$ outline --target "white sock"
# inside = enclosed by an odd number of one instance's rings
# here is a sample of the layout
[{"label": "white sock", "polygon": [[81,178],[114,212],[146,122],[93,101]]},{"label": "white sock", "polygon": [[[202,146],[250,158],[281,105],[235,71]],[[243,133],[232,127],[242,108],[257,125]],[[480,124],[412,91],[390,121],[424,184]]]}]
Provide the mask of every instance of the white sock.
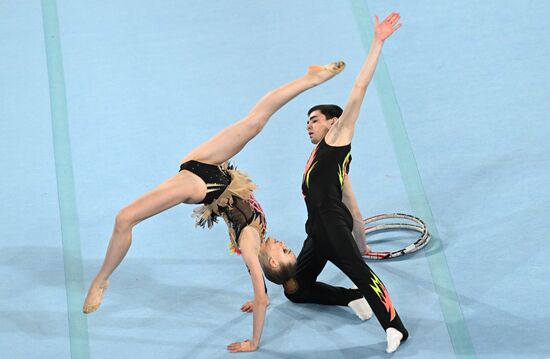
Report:
[{"label": "white sock", "polygon": [[386,331],[387,335],[387,347],[386,351],[387,353],[391,353],[395,352],[400,345],[403,334],[394,328],[389,327]]},{"label": "white sock", "polygon": [[372,310],[365,299],[363,297],[352,301],[348,303],[348,305],[361,320],[367,320],[371,318],[373,314]]}]

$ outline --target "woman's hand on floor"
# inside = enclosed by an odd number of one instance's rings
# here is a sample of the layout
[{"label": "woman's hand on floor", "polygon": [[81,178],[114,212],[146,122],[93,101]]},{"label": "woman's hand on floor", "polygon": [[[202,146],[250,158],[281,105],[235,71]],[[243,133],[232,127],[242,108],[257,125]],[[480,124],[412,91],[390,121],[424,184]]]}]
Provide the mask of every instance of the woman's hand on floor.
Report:
[{"label": "woman's hand on floor", "polygon": [[254,343],[249,340],[246,340],[242,342],[236,342],[229,345],[227,347],[228,350],[233,353],[240,352],[247,352],[254,351],[258,348],[257,347]]}]

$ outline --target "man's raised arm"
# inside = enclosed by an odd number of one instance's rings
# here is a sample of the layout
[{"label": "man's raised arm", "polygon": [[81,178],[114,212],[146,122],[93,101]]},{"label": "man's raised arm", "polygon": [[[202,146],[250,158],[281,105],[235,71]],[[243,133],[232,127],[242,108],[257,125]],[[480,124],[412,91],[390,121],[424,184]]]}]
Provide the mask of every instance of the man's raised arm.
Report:
[{"label": "man's raised arm", "polygon": [[369,53],[356,79],[343,112],[343,113],[327,134],[325,138],[327,144],[334,146],[342,146],[350,144],[354,133],[354,129],[367,88],[373,76],[385,40],[395,32],[401,25],[398,23],[400,19],[400,13],[394,12],[383,21],[379,22],[378,17],[375,17],[374,36]]}]

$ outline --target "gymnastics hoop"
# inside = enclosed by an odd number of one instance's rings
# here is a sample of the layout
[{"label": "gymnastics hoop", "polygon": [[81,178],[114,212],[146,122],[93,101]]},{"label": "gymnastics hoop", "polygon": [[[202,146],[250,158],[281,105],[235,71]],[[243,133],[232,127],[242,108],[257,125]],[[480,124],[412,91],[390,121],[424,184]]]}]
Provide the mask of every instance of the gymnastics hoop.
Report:
[{"label": "gymnastics hoop", "polygon": [[[381,260],[395,258],[400,256],[418,251],[429,243],[431,236],[424,221],[414,216],[400,213],[391,213],[389,214],[382,214],[368,218],[364,220],[365,230],[366,235],[371,234],[376,232],[396,230],[409,230],[419,232],[420,236],[415,242],[401,249],[389,252],[381,252],[373,251],[365,253],[363,257],[367,259]],[[384,219],[405,219],[415,223],[416,224],[406,223],[387,223],[369,226],[372,223]]]}]

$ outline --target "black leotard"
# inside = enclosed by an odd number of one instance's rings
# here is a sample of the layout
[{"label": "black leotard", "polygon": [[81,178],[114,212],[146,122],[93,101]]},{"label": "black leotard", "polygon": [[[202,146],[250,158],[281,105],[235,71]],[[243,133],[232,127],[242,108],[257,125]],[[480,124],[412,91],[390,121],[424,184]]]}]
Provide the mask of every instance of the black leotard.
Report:
[{"label": "black leotard", "polygon": [[[266,225],[266,219],[262,209],[258,201],[254,198],[253,191],[256,186],[246,175],[232,166],[224,163],[219,169],[229,175],[230,179],[229,183],[222,192],[216,196],[214,200],[199,207],[194,210],[194,216],[196,219],[196,224],[203,227],[207,226],[211,228],[220,215],[226,223],[230,240],[230,251],[235,253],[240,254],[239,245],[239,241],[242,230],[248,226],[255,229],[258,233],[262,243],[265,239]],[[264,281],[264,289],[267,294],[267,288]]]},{"label": "black leotard", "polygon": [[[212,176],[212,173],[223,173],[227,174],[229,178],[229,182],[221,193],[216,192],[216,196],[210,203],[206,203],[194,210],[194,215],[197,225],[203,227],[207,225],[210,229],[217,221],[219,216],[223,218],[227,225],[230,238],[232,251],[239,253],[239,245],[238,243],[241,232],[245,227],[250,226],[258,231],[262,243],[265,239],[266,225],[266,219],[262,209],[259,203],[254,196],[253,192],[256,186],[247,175],[237,169],[231,164],[225,163],[220,166],[205,165],[195,161],[190,161],[206,167],[209,171],[210,177],[207,177],[205,181],[213,178],[219,182],[225,178]],[[205,172],[199,173],[204,176]],[[187,169],[187,162],[184,164]]]},{"label": "black leotard", "polygon": [[251,193],[249,199],[243,199],[233,195],[233,202],[231,206],[224,207],[220,207],[220,212],[222,216],[227,224],[230,238],[234,238],[235,243],[238,249],[238,244],[241,231],[246,227],[250,225],[258,231],[261,241],[264,242],[265,232],[267,227],[265,215],[259,203]]},{"label": "black leotard", "polygon": [[187,170],[201,178],[205,182],[207,189],[206,197],[199,203],[206,204],[210,204],[220,196],[227,187],[231,181],[231,178],[228,172],[220,165],[213,165],[200,162],[193,160],[191,160],[180,164],[180,171]]}]

